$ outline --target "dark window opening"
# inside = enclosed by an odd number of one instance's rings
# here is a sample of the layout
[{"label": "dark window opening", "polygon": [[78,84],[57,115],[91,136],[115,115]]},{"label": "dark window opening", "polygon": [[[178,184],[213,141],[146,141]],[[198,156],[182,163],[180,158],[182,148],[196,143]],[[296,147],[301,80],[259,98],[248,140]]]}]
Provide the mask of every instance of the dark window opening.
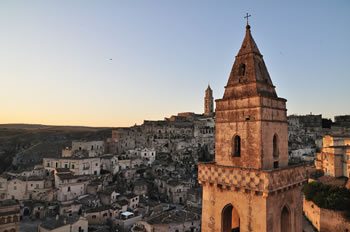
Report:
[{"label": "dark window opening", "polygon": [[241,65],[240,63],[239,70],[239,74],[240,76],[244,76],[246,71],[246,65],[242,63]]},{"label": "dark window opening", "polygon": [[280,223],[281,229],[280,231],[289,232],[291,231],[291,215],[289,210],[285,205],[282,210],[281,215]]},{"label": "dark window opening", "polygon": [[279,155],[279,143],[277,135],[275,134],[273,137],[273,157],[277,158]]},{"label": "dark window opening", "polygon": [[273,165],[275,169],[279,168],[279,162],[277,161],[276,160],[273,164]]},{"label": "dark window opening", "polygon": [[222,226],[222,232],[239,232],[240,230],[240,220],[239,215],[236,209],[230,204],[224,207],[221,214],[222,218],[221,224]]},{"label": "dark window opening", "polygon": [[241,153],[241,140],[240,136],[236,135],[235,137],[234,135],[233,142],[233,150],[232,148],[233,153],[232,155],[236,157],[240,157]]}]

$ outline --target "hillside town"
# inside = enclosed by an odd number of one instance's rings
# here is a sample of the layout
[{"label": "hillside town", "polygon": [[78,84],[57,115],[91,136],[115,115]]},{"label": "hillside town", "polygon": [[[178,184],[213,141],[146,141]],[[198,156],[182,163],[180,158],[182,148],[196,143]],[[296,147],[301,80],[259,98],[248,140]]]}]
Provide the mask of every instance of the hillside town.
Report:
[{"label": "hillside town", "polygon": [[[129,127],[46,126],[39,124],[0,124],[0,232],[205,232],[350,232],[350,115],[335,115],[329,118],[323,115],[333,115],[326,111],[306,114],[288,114],[287,100],[278,94],[262,54],[253,38],[250,21],[251,14],[245,13],[245,36],[233,61],[223,93],[214,100],[214,93],[209,83],[203,90],[203,112],[181,112],[167,116],[162,120],[147,120]],[[105,79],[97,84],[109,85]],[[68,107],[62,111],[70,117]],[[101,62],[99,71],[107,67]],[[112,95],[100,97],[105,100]],[[84,98],[91,97],[88,92]]]},{"label": "hillside town", "polygon": [[[158,121],[144,121],[143,125],[126,128],[116,128],[111,131],[111,137],[103,141],[72,141],[71,146],[62,148],[62,152],[55,157],[44,157],[41,162],[24,170],[19,169],[2,173],[0,179],[0,196],[4,211],[7,207],[9,214],[4,217],[3,231],[48,231],[69,231],[63,228],[70,226],[72,231],[137,231],[141,228],[150,231],[166,230],[193,231],[200,231],[201,199],[201,189],[197,181],[197,161],[211,161],[214,154],[214,138],[215,130],[212,89],[208,86],[205,98],[205,113],[201,114],[189,113],[183,113]],[[21,222],[36,222],[37,228],[27,228],[25,223]]]},{"label": "hillside town", "polygon": [[[80,231],[200,231],[201,223],[202,189],[197,180],[197,162],[211,162],[214,156],[215,120],[213,94],[209,85],[205,92],[204,103],[204,113],[198,114],[187,112],[172,116],[159,121],[146,121],[142,124],[126,128],[116,128],[111,131],[111,137],[103,141],[73,141],[69,147],[62,147],[62,152],[55,157],[46,157],[33,167],[3,172],[0,177],[0,191],[2,219],[1,231]],[[289,163],[315,163],[317,169],[324,173],[322,181],[333,182],[333,178],[338,180],[343,187],[350,187],[348,179],[350,172],[350,135],[350,116],[338,116],[331,123],[320,115],[292,115],[288,117],[289,137]],[[325,222],[319,208],[317,212],[309,206],[312,202],[304,201],[305,214],[316,228],[321,228]],[[339,215],[340,223],[344,223]]]}]

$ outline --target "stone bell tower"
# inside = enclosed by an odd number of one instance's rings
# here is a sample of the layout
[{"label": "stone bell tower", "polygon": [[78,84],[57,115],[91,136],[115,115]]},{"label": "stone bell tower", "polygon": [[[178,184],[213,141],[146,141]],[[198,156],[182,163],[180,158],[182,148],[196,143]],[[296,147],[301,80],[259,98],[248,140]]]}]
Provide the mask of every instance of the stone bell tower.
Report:
[{"label": "stone bell tower", "polygon": [[261,54],[251,34],[251,27],[247,22],[245,37],[233,65],[225,90],[223,98],[216,100],[216,114],[215,161],[211,163],[200,163],[198,169],[198,178],[203,187],[202,218],[202,231],[234,232],[302,232],[302,203],[301,186],[306,180],[307,171],[305,166],[288,166],[288,128],[286,112],[286,100],[278,97]]},{"label": "stone bell tower", "polygon": [[209,84],[205,92],[204,103],[204,115],[209,116],[213,115],[214,107],[213,91],[212,90]]}]

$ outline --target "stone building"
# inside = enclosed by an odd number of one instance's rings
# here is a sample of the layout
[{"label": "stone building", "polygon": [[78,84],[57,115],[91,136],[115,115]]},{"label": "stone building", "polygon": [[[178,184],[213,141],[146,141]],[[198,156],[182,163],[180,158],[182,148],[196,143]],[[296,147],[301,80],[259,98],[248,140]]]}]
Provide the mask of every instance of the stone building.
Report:
[{"label": "stone building", "polygon": [[147,148],[145,148],[138,152],[140,152],[140,157],[144,160],[145,160],[148,166],[152,166],[150,165],[155,161],[156,157],[156,151],[153,149]]},{"label": "stone building", "polygon": [[325,175],[336,177],[350,177],[350,137],[346,136],[335,136],[327,135],[323,137],[323,147],[321,152],[317,153],[317,157],[315,163],[316,169],[320,169],[324,171]]},{"label": "stone building", "polygon": [[203,188],[202,219],[202,231],[235,231],[246,232],[250,231],[269,232],[297,232],[302,231],[302,200],[301,187],[307,178],[307,171],[305,166],[288,166],[288,128],[286,112],[286,100],[278,97],[266,67],[262,56],[251,34],[250,25],[247,23],[245,38],[233,65],[225,90],[223,98],[216,101],[216,115],[215,161],[211,163],[201,163],[198,167],[198,179]]},{"label": "stone building", "polygon": [[14,176],[7,174],[9,173],[5,173],[0,176],[0,200],[8,199],[25,200],[33,199],[34,200],[51,200],[53,196],[52,183],[50,179],[37,176],[28,176],[30,177],[22,176]]},{"label": "stone building", "polygon": [[73,152],[77,151],[84,150],[88,151],[89,155],[89,157],[96,157],[101,155],[104,154],[104,141],[73,141],[72,144],[72,150]]},{"label": "stone building", "polygon": [[185,232],[189,231],[194,232],[200,232],[200,216],[197,214],[190,211],[173,209],[169,211],[165,211],[159,214],[137,223],[141,231],[151,232],[155,231],[160,232],[169,232],[167,231],[176,232]]},{"label": "stone building", "polygon": [[3,232],[19,232],[20,216],[20,206],[18,202],[19,201],[11,200],[6,200],[4,201],[0,201],[0,231]]},{"label": "stone building", "polygon": [[113,174],[116,174],[119,170],[118,160],[117,156],[109,154],[105,154],[105,155],[100,156],[101,160],[101,169],[104,170],[108,171]]},{"label": "stone building", "polygon": [[88,222],[86,218],[78,216],[79,215],[73,215],[69,217],[62,216],[58,216],[55,218],[49,218],[42,223],[38,226],[38,232],[87,232],[88,230]]},{"label": "stone building", "polygon": [[288,120],[290,120],[296,123],[296,121],[304,128],[322,128],[322,114],[317,115],[313,115],[311,112],[310,114],[304,115],[292,115],[288,116]]},{"label": "stone building", "polygon": [[142,215],[135,215],[134,213],[127,211],[120,213],[119,217],[115,218],[112,220],[114,225],[118,228],[118,231],[125,232],[130,231],[130,229],[134,224],[138,222],[142,219]]},{"label": "stone building", "polygon": [[86,194],[86,189],[91,179],[87,176],[81,176],[73,175],[71,172],[67,171],[60,171],[55,174],[55,185],[57,197],[58,202],[59,201],[70,201],[75,199],[82,195]]},{"label": "stone building", "polygon": [[99,207],[91,208],[85,211],[87,212],[84,213],[84,217],[88,220],[89,224],[104,224],[108,222],[106,221],[112,217],[112,215],[113,215],[109,206],[101,206]]},{"label": "stone building", "polygon": [[105,150],[105,142],[103,141],[72,141],[72,147],[67,147],[63,149],[62,150],[62,157],[71,157],[77,154],[84,152],[89,157],[97,157],[104,154]]},{"label": "stone building", "polygon": [[350,128],[350,115],[339,115],[334,117],[335,121],[335,123],[334,121],[335,126],[340,127]]},{"label": "stone building", "polygon": [[75,175],[100,175],[101,165],[101,159],[97,157],[81,157],[73,156],[73,157],[51,158],[43,158],[43,164],[46,170],[51,171],[51,172],[58,168],[63,168],[71,170]]},{"label": "stone building", "polygon": [[214,112],[214,105],[213,92],[209,84],[205,92],[204,105],[204,115],[208,116],[212,116]]}]

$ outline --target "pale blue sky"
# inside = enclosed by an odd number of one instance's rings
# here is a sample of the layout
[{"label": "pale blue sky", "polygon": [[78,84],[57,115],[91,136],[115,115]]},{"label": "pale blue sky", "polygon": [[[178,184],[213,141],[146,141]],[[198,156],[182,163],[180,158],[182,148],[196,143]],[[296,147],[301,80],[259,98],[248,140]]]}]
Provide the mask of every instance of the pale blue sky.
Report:
[{"label": "pale blue sky", "polygon": [[243,17],[247,11],[251,14],[252,34],[264,58],[279,96],[287,99],[288,113],[304,114],[311,112],[329,117],[334,115],[350,113],[350,70],[350,1],[202,1],[197,0],[121,1],[26,1],[0,1],[0,123],[33,123],[69,125],[124,126],[140,123],[145,119],[161,119],[177,112],[192,111],[199,113],[203,111],[204,91],[209,81],[213,89],[215,98],[221,98],[234,59],[244,37],[245,23]]}]

